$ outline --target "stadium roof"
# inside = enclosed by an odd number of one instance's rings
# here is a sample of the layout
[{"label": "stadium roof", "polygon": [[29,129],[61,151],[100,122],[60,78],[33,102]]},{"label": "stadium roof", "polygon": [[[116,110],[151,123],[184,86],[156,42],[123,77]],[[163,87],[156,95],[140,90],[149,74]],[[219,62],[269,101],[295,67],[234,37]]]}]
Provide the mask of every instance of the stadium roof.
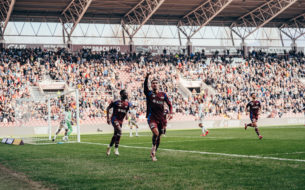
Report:
[{"label": "stadium roof", "polygon": [[[10,19],[10,21],[52,22],[59,22],[59,18],[64,9],[68,6],[71,0],[16,0]],[[123,16],[140,2],[140,0],[93,0],[80,22],[87,23],[99,23],[120,24]],[[178,21],[194,9],[208,0],[165,0],[163,4],[159,7],[146,24],[177,25]],[[207,24],[213,26],[230,26],[235,21],[242,16],[257,8],[267,2],[269,0],[234,0]],[[278,15],[264,26],[273,27],[277,27],[295,17],[304,13],[305,11],[305,0],[298,0]]]}]

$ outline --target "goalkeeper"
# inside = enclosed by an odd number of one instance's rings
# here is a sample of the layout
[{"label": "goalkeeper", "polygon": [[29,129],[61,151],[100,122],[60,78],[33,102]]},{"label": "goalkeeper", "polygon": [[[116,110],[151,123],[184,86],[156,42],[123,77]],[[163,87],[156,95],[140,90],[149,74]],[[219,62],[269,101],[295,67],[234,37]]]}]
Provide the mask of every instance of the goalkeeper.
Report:
[{"label": "goalkeeper", "polygon": [[63,117],[64,117],[60,123],[60,125],[52,140],[52,141],[56,141],[55,140],[57,136],[64,127],[65,130],[65,136],[63,138],[64,141],[67,141],[68,140],[68,136],[72,133],[72,114],[70,109],[67,105],[65,108],[65,111]]}]

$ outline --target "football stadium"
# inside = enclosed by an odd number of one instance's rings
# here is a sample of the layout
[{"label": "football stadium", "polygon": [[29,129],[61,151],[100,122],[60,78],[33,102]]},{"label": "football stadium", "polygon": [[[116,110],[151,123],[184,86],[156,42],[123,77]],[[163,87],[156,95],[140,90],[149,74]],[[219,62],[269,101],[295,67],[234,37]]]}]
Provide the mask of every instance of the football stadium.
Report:
[{"label": "football stadium", "polygon": [[305,189],[305,0],[0,0],[0,171],[0,189],[9,190],[72,189],[123,189],[193,190],[206,189]]}]

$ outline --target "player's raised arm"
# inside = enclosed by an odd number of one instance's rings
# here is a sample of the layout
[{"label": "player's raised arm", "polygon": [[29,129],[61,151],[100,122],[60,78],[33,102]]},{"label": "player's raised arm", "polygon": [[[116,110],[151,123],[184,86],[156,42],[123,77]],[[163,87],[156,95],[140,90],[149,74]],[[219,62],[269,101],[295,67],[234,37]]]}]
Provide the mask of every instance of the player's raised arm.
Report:
[{"label": "player's raised arm", "polygon": [[169,120],[172,119],[172,113],[173,115],[172,110],[172,104],[168,97],[166,93],[163,95],[165,95],[165,99],[167,106],[168,104],[169,110]]},{"label": "player's raised arm", "polygon": [[107,108],[106,112],[107,110],[107,123],[110,124],[109,111],[114,105],[114,104],[112,101]]},{"label": "player's raised arm", "polygon": [[144,94],[147,96],[149,92],[148,83],[148,77],[149,79],[150,72],[148,72],[145,78],[144,83]]}]

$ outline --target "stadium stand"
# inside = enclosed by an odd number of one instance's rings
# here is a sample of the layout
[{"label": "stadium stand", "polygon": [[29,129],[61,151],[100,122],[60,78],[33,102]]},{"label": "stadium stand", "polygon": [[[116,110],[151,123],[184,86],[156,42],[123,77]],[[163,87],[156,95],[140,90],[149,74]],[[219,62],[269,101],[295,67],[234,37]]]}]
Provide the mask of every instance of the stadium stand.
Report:
[{"label": "stadium stand", "polygon": [[[66,81],[66,87],[77,87],[80,91],[80,112],[81,122],[105,122],[105,112],[107,103],[118,97],[119,90],[124,89],[128,90],[131,102],[136,106],[137,114],[140,121],[145,121],[145,114],[146,108],[143,93],[143,76],[146,71],[151,70],[154,78],[158,79],[164,91],[168,93],[172,101],[175,114],[174,120],[195,120],[198,112],[198,98],[205,98],[207,107],[205,111],[207,119],[235,119],[244,117],[244,111],[250,92],[256,92],[262,103],[263,117],[289,117],[302,115],[302,110],[305,104],[305,90],[304,85],[301,81],[305,73],[304,54],[291,52],[283,56],[272,55],[261,52],[250,52],[250,57],[240,63],[234,63],[229,55],[225,56],[212,56],[208,62],[206,57],[199,53],[188,56],[180,54],[161,55],[141,54],[122,54],[114,50],[103,52],[93,52],[84,49],[78,52],[71,53],[65,49],[59,49],[55,51],[50,51],[39,49],[5,49],[1,52],[0,73],[0,112],[0,119],[1,125],[8,126],[15,122],[15,114],[14,107],[18,98],[35,97],[39,92],[39,83],[47,78],[53,81]],[[178,87],[182,78],[192,81],[198,81],[212,89],[214,93],[207,89],[201,88],[199,92],[193,90],[191,96],[186,97]],[[35,110],[37,120],[42,120],[47,118],[42,118],[46,109],[36,105]],[[58,110],[53,109],[51,118],[56,122]]]}]

